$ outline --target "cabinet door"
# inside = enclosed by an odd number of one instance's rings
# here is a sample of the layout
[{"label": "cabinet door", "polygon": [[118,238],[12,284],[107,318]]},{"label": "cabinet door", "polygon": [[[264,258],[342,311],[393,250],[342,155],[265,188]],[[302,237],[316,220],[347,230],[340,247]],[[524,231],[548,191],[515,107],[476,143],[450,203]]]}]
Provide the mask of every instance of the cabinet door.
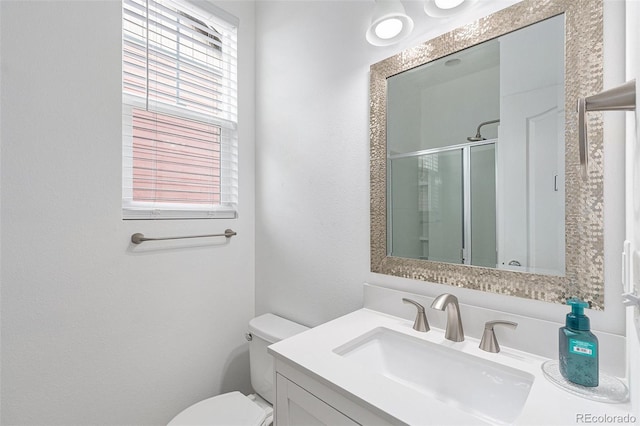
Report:
[{"label": "cabinet door", "polygon": [[297,426],[301,425],[310,426],[350,426],[359,424],[324,402],[294,383],[277,373],[276,394],[276,405],[275,409],[276,413],[275,421],[276,426]]}]

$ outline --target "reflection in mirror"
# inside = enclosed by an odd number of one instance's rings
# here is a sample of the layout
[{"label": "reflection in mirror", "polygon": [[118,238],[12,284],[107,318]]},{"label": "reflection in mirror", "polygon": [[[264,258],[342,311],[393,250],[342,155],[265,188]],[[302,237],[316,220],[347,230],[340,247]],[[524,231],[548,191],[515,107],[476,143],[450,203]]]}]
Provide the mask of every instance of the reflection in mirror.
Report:
[{"label": "reflection in mirror", "polygon": [[387,131],[388,209],[387,255],[392,256],[563,276],[565,272],[564,118],[564,47],[565,17],[561,14],[387,78]]}]

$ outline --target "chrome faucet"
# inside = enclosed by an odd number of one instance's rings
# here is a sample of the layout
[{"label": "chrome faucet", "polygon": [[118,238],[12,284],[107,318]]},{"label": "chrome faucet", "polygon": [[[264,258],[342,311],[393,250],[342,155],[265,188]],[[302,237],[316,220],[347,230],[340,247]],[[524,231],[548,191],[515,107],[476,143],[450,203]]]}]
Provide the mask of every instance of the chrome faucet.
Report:
[{"label": "chrome faucet", "polygon": [[401,300],[405,303],[413,304],[417,308],[417,312],[413,327],[414,330],[422,332],[426,332],[430,330],[426,315],[424,306],[411,299],[404,298]]},{"label": "chrome faucet", "polygon": [[431,307],[442,311],[447,310],[447,319],[445,335],[446,339],[456,342],[460,342],[464,340],[464,335],[457,296],[445,293],[437,297],[432,303]]},{"label": "chrome faucet", "polygon": [[503,325],[508,327],[512,329],[516,328],[518,324],[514,322],[497,320],[498,321],[490,321],[486,322],[483,335],[480,343],[479,348],[487,352],[496,353],[500,352],[500,348],[494,331],[494,326],[499,325]]}]

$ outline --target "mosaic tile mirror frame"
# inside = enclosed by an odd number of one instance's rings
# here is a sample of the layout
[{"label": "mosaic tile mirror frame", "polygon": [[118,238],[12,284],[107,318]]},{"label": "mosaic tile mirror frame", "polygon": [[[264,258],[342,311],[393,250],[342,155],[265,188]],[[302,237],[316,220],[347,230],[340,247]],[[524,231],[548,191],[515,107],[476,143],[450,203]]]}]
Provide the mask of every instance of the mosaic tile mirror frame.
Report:
[{"label": "mosaic tile mirror frame", "polygon": [[[576,107],[578,97],[588,96],[602,91],[603,57],[603,6],[601,0],[525,0],[510,7],[416,46],[371,66],[370,71],[370,222],[371,272],[556,303],[564,303],[567,297],[576,296],[589,301],[594,309],[604,309],[603,170],[602,114],[596,112],[588,116],[590,168],[587,179],[583,179],[580,172]],[[550,275],[391,256],[388,251],[388,220],[387,89],[387,79],[400,73],[558,15],[564,16],[565,46],[564,62],[565,86],[564,106],[565,182],[565,274]]]}]

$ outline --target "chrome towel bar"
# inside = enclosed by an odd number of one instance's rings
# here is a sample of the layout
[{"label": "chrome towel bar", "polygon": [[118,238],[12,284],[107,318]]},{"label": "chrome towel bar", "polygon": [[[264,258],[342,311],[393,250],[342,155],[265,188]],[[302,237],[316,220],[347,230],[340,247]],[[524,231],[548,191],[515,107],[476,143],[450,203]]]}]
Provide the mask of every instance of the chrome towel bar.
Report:
[{"label": "chrome towel bar", "polygon": [[635,111],[636,107],[636,80],[631,80],[619,86],[585,98],[579,98],[577,103],[578,123],[579,152],[583,178],[586,178],[588,165],[588,143],[587,134],[586,113],[590,111]]},{"label": "chrome towel bar", "polygon": [[223,234],[196,235],[192,236],[166,237],[160,238],[149,238],[145,237],[143,233],[136,233],[131,235],[131,242],[134,244],[141,244],[142,242],[149,241],[173,240],[180,239],[203,238],[208,237],[219,237],[223,236],[227,238],[237,235],[237,232],[227,228]]}]

